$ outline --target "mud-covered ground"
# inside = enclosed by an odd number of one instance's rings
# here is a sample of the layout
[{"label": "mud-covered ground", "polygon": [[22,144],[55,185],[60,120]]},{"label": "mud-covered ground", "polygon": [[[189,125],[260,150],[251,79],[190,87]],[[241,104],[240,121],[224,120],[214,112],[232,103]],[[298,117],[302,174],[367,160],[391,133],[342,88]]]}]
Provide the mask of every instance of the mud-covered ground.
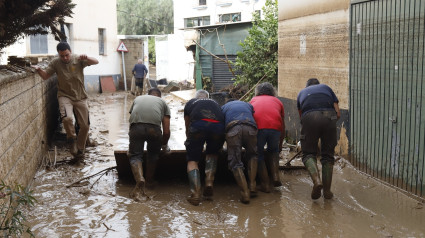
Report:
[{"label": "mud-covered ground", "polygon": [[[119,180],[116,170],[83,181],[76,186],[66,187],[80,179],[116,165],[114,158],[114,150],[126,150],[128,146],[128,110],[135,96],[122,92],[111,94],[91,95],[89,101],[91,126],[90,137],[98,145],[87,148],[86,159],[87,164],[79,167],[57,161],[71,159],[67,148],[56,146],[56,153],[53,147],[46,159],[54,162],[56,157],[56,166],[48,168],[44,165],[37,173],[32,184],[34,195],[38,201],[35,207],[25,213],[36,237],[425,237],[425,214],[424,203],[407,196],[393,188],[387,186],[364,174],[358,172],[343,158],[339,159],[334,169],[333,191],[335,195],[332,200],[319,199],[313,202],[310,198],[312,184],[306,170],[282,170],[283,187],[276,188],[269,194],[261,193],[247,205],[240,203],[238,189],[233,179],[216,182],[214,190],[214,197],[212,201],[204,201],[197,207],[191,205],[185,200],[189,193],[188,182],[185,175],[170,179],[160,180],[155,189],[148,191],[149,199],[141,203],[135,202],[128,197],[134,183]],[[184,128],[183,111],[184,103],[171,95],[162,97],[168,102],[172,111],[172,136],[169,144],[172,150],[184,149]],[[292,156],[294,152],[286,152],[281,154],[285,159]]]}]

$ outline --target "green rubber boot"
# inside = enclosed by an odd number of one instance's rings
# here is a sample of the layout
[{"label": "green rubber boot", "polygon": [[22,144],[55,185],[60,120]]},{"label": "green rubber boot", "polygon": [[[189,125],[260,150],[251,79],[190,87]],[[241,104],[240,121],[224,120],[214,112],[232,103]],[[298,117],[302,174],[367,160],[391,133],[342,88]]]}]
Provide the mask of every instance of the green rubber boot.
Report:
[{"label": "green rubber boot", "polygon": [[198,206],[201,200],[201,186],[200,173],[198,169],[195,169],[188,172],[189,183],[191,192],[191,194],[187,199],[187,201],[193,205]]},{"label": "green rubber boot", "polygon": [[310,157],[304,163],[305,166],[310,175],[314,185],[311,193],[311,198],[315,200],[316,199],[320,198],[321,194],[321,191],[323,187],[322,182],[321,182],[317,166],[316,158]]},{"label": "green rubber boot", "polygon": [[217,156],[215,155],[208,155],[206,156],[205,169],[205,187],[203,195],[206,197],[210,197],[213,196],[213,185],[216,171],[217,165]]},{"label": "green rubber boot", "polygon": [[322,172],[323,190],[323,194],[325,199],[331,199],[333,198],[333,194],[331,191],[331,187],[333,171],[333,165],[330,163],[323,163],[322,166]]}]

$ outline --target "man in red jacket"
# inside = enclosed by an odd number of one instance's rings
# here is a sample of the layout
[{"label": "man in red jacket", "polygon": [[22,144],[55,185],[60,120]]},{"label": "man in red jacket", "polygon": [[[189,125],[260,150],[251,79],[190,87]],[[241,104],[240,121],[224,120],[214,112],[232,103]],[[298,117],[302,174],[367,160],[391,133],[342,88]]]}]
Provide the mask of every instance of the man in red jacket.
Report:
[{"label": "man in red jacket", "polygon": [[261,188],[263,192],[270,192],[269,179],[264,159],[264,147],[267,143],[267,151],[270,155],[270,169],[274,187],[282,186],[279,176],[279,152],[281,149],[283,140],[285,135],[284,108],[282,102],[276,98],[275,88],[270,83],[266,82],[258,85],[255,90],[255,97],[250,102],[254,108],[254,118],[257,124],[258,132],[257,138],[258,156],[258,173],[261,180]]}]

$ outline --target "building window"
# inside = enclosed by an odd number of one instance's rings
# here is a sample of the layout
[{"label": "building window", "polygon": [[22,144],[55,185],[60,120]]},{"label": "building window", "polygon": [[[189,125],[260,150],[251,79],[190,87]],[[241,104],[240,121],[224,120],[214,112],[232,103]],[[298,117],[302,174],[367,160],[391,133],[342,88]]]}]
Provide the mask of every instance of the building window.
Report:
[{"label": "building window", "polygon": [[192,27],[201,26],[210,25],[210,16],[200,16],[202,17],[186,18],[185,19],[185,27]]},{"label": "building window", "polygon": [[199,6],[201,6],[206,5],[206,0],[199,0]]},{"label": "building window", "polygon": [[105,37],[106,39],[106,29],[102,28],[99,28],[98,31],[99,50],[99,55],[106,55],[105,42],[106,42]]},{"label": "building window", "polygon": [[223,23],[226,22],[237,22],[241,21],[241,13],[228,13],[230,14],[225,14],[219,15],[219,22]]},{"label": "building window", "polygon": [[30,50],[31,54],[47,54],[48,52],[48,48],[47,35],[42,35],[38,34],[36,35],[30,35]]}]

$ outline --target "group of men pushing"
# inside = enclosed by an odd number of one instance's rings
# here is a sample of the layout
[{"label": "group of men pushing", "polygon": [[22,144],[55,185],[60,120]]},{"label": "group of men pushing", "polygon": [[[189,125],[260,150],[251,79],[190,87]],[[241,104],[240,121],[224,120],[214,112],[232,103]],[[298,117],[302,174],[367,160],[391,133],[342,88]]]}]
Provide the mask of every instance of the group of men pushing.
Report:
[{"label": "group of men pushing", "polygon": [[[188,198],[188,202],[194,205],[199,205],[203,197],[213,197],[213,186],[217,165],[218,156],[226,140],[227,145],[228,167],[233,173],[235,179],[240,189],[240,202],[249,204],[250,198],[258,196],[256,182],[257,174],[261,183],[259,187],[261,192],[270,193],[272,184],[276,188],[282,185],[279,175],[279,154],[285,134],[284,109],[282,102],[275,96],[275,90],[271,84],[267,82],[258,85],[255,90],[255,95],[249,103],[237,100],[230,99],[221,107],[217,102],[209,98],[209,93],[204,90],[198,90],[194,98],[188,101],[184,108],[184,116],[186,132],[187,170],[191,194]],[[333,91],[328,86],[319,83],[318,79],[310,79],[307,83],[307,87],[299,93],[297,103],[302,124],[301,143],[303,154],[303,161],[312,178],[314,184],[311,197],[317,200],[321,195],[321,190],[326,200],[334,197],[330,190],[334,160],[334,149],[336,145],[336,122],[339,116],[338,100]],[[142,200],[145,195],[145,185],[151,187],[154,181],[154,173],[161,148],[165,151],[170,135],[170,109],[161,97],[160,89],[153,88],[148,91],[148,95],[136,97],[130,109],[130,142],[128,154],[136,185],[130,195],[136,200]],[[201,175],[198,165],[202,157],[205,145],[205,184],[202,194]],[[321,154],[323,185],[317,167],[316,159],[319,137],[321,141]],[[145,142],[147,142],[146,177],[143,176],[143,151]],[[266,144],[270,162],[266,163],[264,152]],[[242,159],[242,148],[245,148],[245,155]],[[246,167],[247,177],[244,172]]]},{"label": "group of men pushing", "polygon": [[[257,85],[255,95],[249,103],[231,99],[222,107],[209,97],[208,91],[198,90],[194,98],[187,102],[184,109],[184,116],[186,131],[187,170],[191,194],[187,200],[194,205],[199,205],[202,199],[200,173],[198,164],[202,158],[202,153],[205,143],[205,184],[202,195],[210,198],[213,194],[213,185],[219,151],[223,148],[224,141],[227,142],[228,166],[240,188],[241,202],[249,204],[250,198],[257,196],[256,183],[257,174],[261,182],[260,190],[267,193],[271,191],[271,185],[277,187],[282,185],[279,175],[279,154],[285,134],[284,109],[282,102],[276,98],[273,86],[268,82]],[[334,160],[334,149],[337,143],[336,132],[336,122],[340,116],[337,98],[331,88],[312,78],[307,81],[306,89],[301,90],[296,100],[302,125],[301,134],[302,160],[311,177],[314,184],[311,195],[312,199],[320,199],[323,190],[323,198],[330,199],[334,196],[330,190]],[[130,109],[129,149],[128,154],[131,167],[136,184],[130,195],[136,200],[141,200],[145,194],[145,186],[152,186],[154,174],[161,149],[166,151],[170,133],[170,109],[161,96],[161,90],[153,88],[145,95],[136,97]],[[83,164],[85,148],[89,129],[89,119],[83,69],[88,66],[98,64],[98,60],[83,54],[79,55],[72,54],[70,46],[65,42],[61,42],[57,45],[58,57],[52,60],[46,69],[34,66],[37,73],[46,80],[56,73],[58,82],[58,97],[60,113],[75,162]],[[321,142],[322,181],[320,177],[316,160],[319,138]],[[143,153],[145,141],[147,144],[146,174],[143,176]],[[269,169],[265,163],[264,148],[266,144],[270,160]],[[80,128],[77,136],[73,122],[74,115]],[[245,156],[242,160],[242,147],[245,148]],[[248,182],[244,173],[246,166]]]}]

